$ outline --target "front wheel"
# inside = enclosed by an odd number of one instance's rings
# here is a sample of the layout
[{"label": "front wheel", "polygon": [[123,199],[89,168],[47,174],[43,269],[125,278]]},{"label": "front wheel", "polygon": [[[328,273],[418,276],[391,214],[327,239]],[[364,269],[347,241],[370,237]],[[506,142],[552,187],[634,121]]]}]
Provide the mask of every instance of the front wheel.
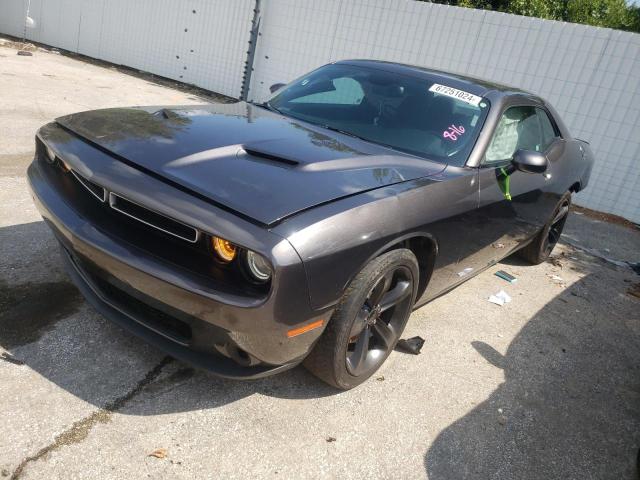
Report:
[{"label": "front wheel", "polygon": [[393,350],[403,331],[415,301],[418,281],[418,263],[413,253],[405,248],[390,251],[371,261],[352,281],[338,305],[325,331],[303,364],[312,373],[334,387],[345,390],[353,388],[363,382],[376,372]]},{"label": "front wheel", "polygon": [[560,238],[569,213],[571,202],[571,191],[564,194],[550,219],[539,234],[535,237],[533,241],[518,252],[522,258],[535,265],[542,263],[547,260]]}]

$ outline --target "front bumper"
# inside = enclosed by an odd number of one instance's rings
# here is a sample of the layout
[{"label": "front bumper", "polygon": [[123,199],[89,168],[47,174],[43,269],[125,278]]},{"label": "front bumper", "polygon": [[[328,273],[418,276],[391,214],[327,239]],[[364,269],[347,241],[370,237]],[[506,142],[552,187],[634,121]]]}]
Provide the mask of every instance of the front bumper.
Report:
[{"label": "front bumper", "polygon": [[[62,254],[65,267],[72,280],[86,299],[97,311],[110,320],[136,335],[142,338],[152,345],[178,359],[200,368],[207,370],[220,377],[234,379],[255,379],[281,372],[298,365],[300,360],[293,361],[279,366],[256,365],[252,366],[242,366],[230,358],[219,355],[197,351],[170,339],[159,329],[153,328],[153,318],[145,317],[139,312],[136,316],[126,304],[111,297],[86,273],[72,253],[62,246]],[[224,342],[224,332],[218,331],[218,339]]]},{"label": "front bumper", "polygon": [[[175,267],[130,246],[121,244],[106,232],[94,227],[71,206],[67,204],[48,179],[47,165],[36,159],[29,168],[28,177],[35,204],[62,246],[64,262],[72,279],[91,305],[106,317],[174,357],[226,378],[253,379],[281,372],[298,364],[307,355],[322,332],[320,328],[289,339],[286,331],[321,319],[328,320],[330,312],[317,312],[308,307],[308,298],[300,300],[300,290],[288,289],[297,296],[289,301],[278,293],[278,288],[303,283],[304,275],[289,273],[289,278],[280,278],[266,301],[242,305],[233,297],[226,301],[223,293],[210,291],[210,286],[198,283],[198,279],[181,276]],[[168,186],[155,185],[154,192]],[[289,270],[304,272],[303,268]]]}]

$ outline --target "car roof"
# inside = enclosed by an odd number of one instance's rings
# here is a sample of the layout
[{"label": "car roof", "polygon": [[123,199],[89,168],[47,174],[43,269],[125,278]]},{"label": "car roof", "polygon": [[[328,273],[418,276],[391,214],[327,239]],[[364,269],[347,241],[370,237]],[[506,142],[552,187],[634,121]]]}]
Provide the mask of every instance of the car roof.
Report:
[{"label": "car roof", "polygon": [[421,78],[435,83],[439,83],[466,91],[475,95],[481,96],[485,96],[490,92],[494,92],[501,97],[507,97],[515,95],[523,95],[540,102],[544,102],[541,98],[529,92],[513,87],[476,78],[418,66],[414,65],[378,60],[364,59],[354,59],[350,60],[343,60],[335,62],[335,64],[343,64],[373,68],[389,72]]}]

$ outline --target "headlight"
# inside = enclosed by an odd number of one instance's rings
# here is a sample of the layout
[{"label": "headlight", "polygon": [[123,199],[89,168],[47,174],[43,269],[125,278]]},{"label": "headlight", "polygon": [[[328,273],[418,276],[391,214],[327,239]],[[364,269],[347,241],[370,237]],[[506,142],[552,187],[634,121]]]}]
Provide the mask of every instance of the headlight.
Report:
[{"label": "headlight", "polygon": [[54,151],[48,146],[46,146],[46,150],[47,160],[51,163],[53,163],[55,160],[56,156]]},{"label": "headlight", "polygon": [[237,252],[237,247],[229,241],[219,237],[214,236],[212,239],[212,245],[217,256],[222,262],[227,263],[231,262],[236,256]]},{"label": "headlight", "polygon": [[272,269],[266,259],[260,255],[252,251],[248,250],[246,254],[246,262],[249,272],[254,278],[257,282],[264,282],[268,281],[271,277],[272,273]]}]

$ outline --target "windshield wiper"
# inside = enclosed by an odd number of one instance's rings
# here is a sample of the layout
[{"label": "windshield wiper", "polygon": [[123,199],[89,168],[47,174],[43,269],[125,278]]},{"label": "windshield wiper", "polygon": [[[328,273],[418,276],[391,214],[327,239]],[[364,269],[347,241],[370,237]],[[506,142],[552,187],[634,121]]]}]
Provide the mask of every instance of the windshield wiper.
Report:
[{"label": "windshield wiper", "polygon": [[357,135],[351,132],[340,129],[329,125],[323,124],[318,124],[320,127],[349,136],[355,138],[362,140],[368,141],[370,141],[365,138]]},{"label": "windshield wiper", "polygon": [[273,106],[268,102],[259,103],[249,102],[256,106],[261,107],[266,109],[280,114],[283,115],[283,113],[277,108]]}]

